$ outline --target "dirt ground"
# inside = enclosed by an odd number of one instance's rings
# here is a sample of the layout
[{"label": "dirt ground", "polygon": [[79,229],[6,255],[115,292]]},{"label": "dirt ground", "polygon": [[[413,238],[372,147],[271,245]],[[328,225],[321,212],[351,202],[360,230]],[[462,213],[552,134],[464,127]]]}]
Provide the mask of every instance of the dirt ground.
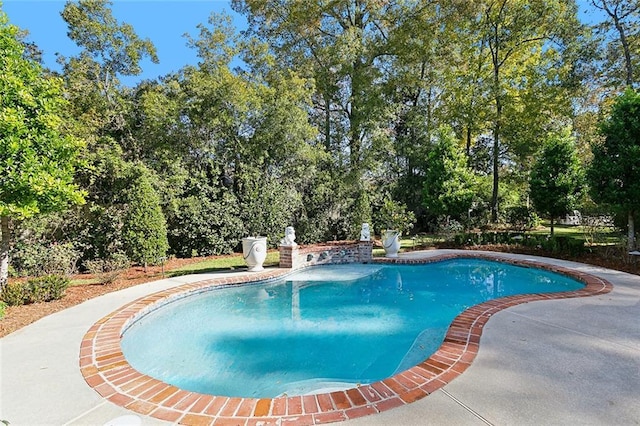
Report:
[{"label": "dirt ground", "polygon": [[[162,275],[161,267],[148,267],[146,274],[142,267],[131,267],[115,281],[109,284],[92,284],[72,286],[67,289],[62,299],[54,301],[7,308],[5,316],[0,322],[0,337],[3,337],[46,316],[104,294],[150,281],[161,279]],[[561,258],[595,265],[640,275],[640,259],[620,259],[594,252],[584,254],[577,258],[563,257]],[[503,245],[495,246],[489,246],[467,247],[471,250],[487,250],[520,253],[552,257],[559,257],[533,249]],[[200,262],[208,258],[199,257],[188,259],[170,259],[165,265],[165,271],[176,269],[185,265]],[[85,279],[92,277],[85,274],[79,277]]]}]

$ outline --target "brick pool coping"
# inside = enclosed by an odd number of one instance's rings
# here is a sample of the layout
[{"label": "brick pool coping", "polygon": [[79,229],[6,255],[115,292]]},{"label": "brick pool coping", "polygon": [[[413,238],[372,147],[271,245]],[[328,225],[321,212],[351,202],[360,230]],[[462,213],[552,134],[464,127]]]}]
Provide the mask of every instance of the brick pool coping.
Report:
[{"label": "brick pool coping", "polygon": [[242,398],[208,395],[183,390],[138,372],[126,360],[121,350],[120,341],[122,333],[132,321],[163,304],[186,295],[201,292],[211,287],[238,284],[277,278],[290,273],[291,269],[276,269],[239,277],[222,277],[179,286],[143,297],[122,307],[95,323],[83,337],[80,350],[80,370],[87,383],[103,397],[115,404],[138,413],[166,421],[189,425],[310,425],[342,421],[378,413],[419,400],[439,389],[463,373],[471,364],[477,354],[483,328],[492,315],[506,308],[533,301],[585,297],[608,293],[614,287],[607,281],[587,273],[538,261],[514,259],[500,256],[474,253],[440,255],[419,259],[402,259],[375,258],[373,263],[421,264],[461,258],[483,259],[548,270],[572,277],[584,283],[585,287],[579,290],[549,294],[535,294],[506,297],[485,302],[467,309],[453,320],[439,349],[424,362],[384,380],[342,391],[302,396],[286,396],[274,398]]}]

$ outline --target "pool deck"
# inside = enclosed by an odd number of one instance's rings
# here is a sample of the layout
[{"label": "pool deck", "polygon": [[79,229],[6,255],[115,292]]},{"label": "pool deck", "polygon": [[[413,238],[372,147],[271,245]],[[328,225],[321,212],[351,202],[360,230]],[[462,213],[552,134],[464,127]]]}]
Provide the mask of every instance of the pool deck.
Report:
[{"label": "pool deck", "polygon": [[[514,306],[494,313],[483,328],[477,355],[463,373],[424,398],[383,412],[342,422],[346,425],[515,424],[612,424],[625,425],[640,424],[640,277],[588,265],[533,256],[483,253],[487,255],[541,262],[590,274],[613,283],[613,291],[594,296],[569,299],[538,301]],[[171,424],[121,407],[104,398],[88,385],[80,369],[80,347],[89,329],[97,322],[128,303],[152,293],[199,281],[220,278],[222,274],[207,274],[172,278],[149,283],[108,294],[49,316],[0,340],[0,420],[7,420],[12,425],[38,425]],[[435,250],[402,254],[404,260],[460,253],[453,250]],[[234,272],[223,277],[241,277],[243,272]],[[243,424],[236,420],[223,424]]]}]

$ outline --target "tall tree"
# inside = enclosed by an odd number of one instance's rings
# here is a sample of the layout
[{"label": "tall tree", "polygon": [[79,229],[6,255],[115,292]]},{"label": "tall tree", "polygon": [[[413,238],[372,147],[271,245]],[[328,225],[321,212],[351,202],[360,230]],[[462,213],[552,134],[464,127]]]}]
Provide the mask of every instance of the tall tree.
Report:
[{"label": "tall tree", "polygon": [[[465,3],[436,4],[435,2],[423,1],[412,7],[407,3],[399,3],[398,10],[394,11],[398,24],[390,33],[388,44],[390,53],[385,70],[385,98],[395,111],[391,125],[394,150],[383,156],[387,161],[387,173],[392,184],[394,196],[424,219],[424,208],[421,201],[424,177],[424,160],[432,145],[432,136],[446,114],[446,122],[458,122],[443,106],[451,99],[457,99],[458,94],[469,92],[460,79],[452,76],[453,64],[461,60],[460,25],[460,16],[468,17]],[[459,88],[459,93],[452,93],[451,88]],[[467,68],[463,74],[471,73]]]},{"label": "tall tree", "polygon": [[[493,163],[493,185],[491,207],[492,220],[497,222],[498,212],[499,176],[502,153],[506,145],[502,139],[505,128],[505,109],[510,107],[519,96],[519,90],[523,83],[527,83],[527,70],[557,67],[557,62],[550,60],[543,61],[554,55],[562,41],[570,36],[570,30],[579,27],[576,16],[577,9],[575,4],[561,0],[535,0],[531,1],[517,0],[490,0],[479,2],[483,15],[483,25],[491,63],[492,77],[490,88],[493,106],[491,116],[493,145],[492,149]],[[551,82],[563,76],[551,74]]]},{"label": "tall tree", "polygon": [[83,202],[83,194],[72,181],[77,157],[82,144],[79,140],[66,135],[63,126],[68,105],[62,93],[62,82],[56,78],[48,77],[40,65],[27,57],[24,46],[19,40],[19,29],[8,22],[6,15],[0,11],[0,110],[0,231],[1,235],[0,254],[0,288],[6,284],[8,277],[9,249],[11,230],[11,219],[18,220],[49,211],[59,210],[70,204]]},{"label": "tall tree", "polygon": [[141,73],[140,61],[147,56],[155,63],[159,62],[155,48],[150,39],[140,39],[130,24],[117,22],[111,11],[112,2],[108,0],[81,0],[67,2],[61,15],[69,27],[68,37],[84,50],[81,55],[87,55],[100,64],[95,80],[104,96],[109,97],[112,89],[118,85],[118,75],[133,76]]},{"label": "tall tree", "polygon": [[77,173],[78,183],[88,191],[86,208],[78,212],[77,233],[91,236],[85,255],[90,257],[108,253],[123,244],[120,229],[123,219],[120,194],[126,183],[126,172],[133,162],[140,157],[140,150],[134,137],[135,127],[133,116],[134,105],[131,90],[121,85],[119,77],[137,75],[141,72],[140,62],[145,57],[157,62],[155,49],[151,41],[140,38],[129,24],[120,22],[112,15],[112,2],[105,0],[67,1],[61,14],[68,27],[68,35],[81,49],[78,55],[67,58],[61,56],[57,59],[63,66],[62,76],[65,84],[66,95],[70,102],[70,125],[74,134],[86,141],[88,148],[84,153],[84,161],[88,165]]},{"label": "tall tree", "polygon": [[610,84],[617,86],[620,82],[629,87],[633,87],[640,77],[640,3],[636,0],[591,0],[592,5],[605,13],[607,19],[597,26],[604,38],[606,56],[603,70]]},{"label": "tall tree", "polygon": [[365,199],[360,195],[367,185],[363,175],[377,163],[380,152],[386,152],[389,141],[388,125],[390,109],[382,96],[383,74],[388,55],[387,42],[390,31],[398,24],[394,10],[401,2],[392,1],[382,2],[352,0],[328,1],[267,0],[233,0],[234,9],[247,15],[251,29],[272,46],[282,66],[296,69],[302,76],[314,79],[316,89],[312,116],[328,151],[334,155],[336,166],[346,171],[344,178],[349,182],[351,204],[350,209],[355,224],[368,214],[366,205],[361,213],[353,207],[363,204],[355,201]]},{"label": "tall tree", "polygon": [[551,235],[554,235],[554,219],[568,213],[578,205],[583,189],[583,174],[573,138],[570,136],[570,132],[567,128],[562,134],[550,134],[547,139],[540,155],[532,168],[530,179],[531,200],[537,212],[551,220]]},{"label": "tall tree", "polygon": [[628,88],[616,101],[612,108],[609,118],[602,123],[600,128],[605,140],[592,147],[593,153],[593,159],[588,172],[588,177],[592,196],[594,201],[608,204],[620,209],[627,214],[628,222],[628,247],[631,251],[635,245],[635,224],[634,219],[636,212],[640,211],[640,145],[640,94]]},{"label": "tall tree", "polygon": [[119,22],[113,15],[111,10],[112,2],[108,0],[80,0],[67,2],[61,14],[68,27],[68,37],[82,49],[76,57],[66,58],[61,56],[57,59],[63,66],[63,74],[75,116],[78,120],[78,132],[83,132],[90,145],[102,136],[108,136],[114,139],[126,149],[132,138],[131,132],[127,125],[127,118],[131,112],[131,101],[126,90],[122,88],[119,80],[119,76],[135,76],[141,73],[140,61],[146,57],[157,63],[158,59],[154,45],[149,39],[141,39],[130,24]]}]

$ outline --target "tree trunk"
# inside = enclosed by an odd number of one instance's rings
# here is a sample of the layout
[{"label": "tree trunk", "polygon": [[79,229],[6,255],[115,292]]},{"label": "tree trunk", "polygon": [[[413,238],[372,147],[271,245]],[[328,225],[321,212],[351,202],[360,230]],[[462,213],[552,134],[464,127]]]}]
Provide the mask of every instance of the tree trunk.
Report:
[{"label": "tree trunk", "polygon": [[550,222],[550,230],[551,236],[553,239],[554,233],[554,219],[555,218],[551,217]]},{"label": "tree trunk", "polygon": [[324,95],[325,107],[325,125],[324,123],[325,131],[325,146],[328,152],[332,152],[331,141],[331,111],[330,112],[331,104],[330,97],[326,94]]},{"label": "tree trunk", "polygon": [[629,252],[635,249],[635,231],[634,216],[634,212],[633,210],[629,210],[628,215],[628,242],[627,246]]},{"label": "tree trunk", "polygon": [[626,36],[624,29],[621,24],[618,16],[613,15],[614,24],[620,36],[620,40],[623,50],[625,61],[625,82],[628,87],[633,87],[633,70],[634,68],[632,63],[629,43]]},{"label": "tree trunk", "polygon": [[491,219],[494,224],[498,221],[498,200],[499,178],[499,162],[500,158],[499,149],[499,145],[501,125],[501,121],[502,103],[498,95],[496,98],[496,119],[493,134],[493,184],[491,206]]},{"label": "tree trunk", "polygon": [[500,38],[498,32],[498,25],[495,25],[492,40],[489,41],[492,58],[493,72],[493,92],[495,103],[496,113],[493,131],[493,184],[491,204],[491,221],[496,224],[498,220],[498,200],[499,178],[499,161],[500,157],[499,148],[502,113],[502,97],[500,81],[500,73],[501,63],[499,54],[500,46]]},{"label": "tree trunk", "polygon": [[467,166],[470,167],[471,165],[471,151],[472,133],[471,124],[469,123],[467,124],[466,135],[466,146],[467,162]]},{"label": "tree trunk", "polygon": [[7,284],[8,280],[9,256],[10,241],[9,218],[8,216],[0,216],[0,221],[0,291]]}]

